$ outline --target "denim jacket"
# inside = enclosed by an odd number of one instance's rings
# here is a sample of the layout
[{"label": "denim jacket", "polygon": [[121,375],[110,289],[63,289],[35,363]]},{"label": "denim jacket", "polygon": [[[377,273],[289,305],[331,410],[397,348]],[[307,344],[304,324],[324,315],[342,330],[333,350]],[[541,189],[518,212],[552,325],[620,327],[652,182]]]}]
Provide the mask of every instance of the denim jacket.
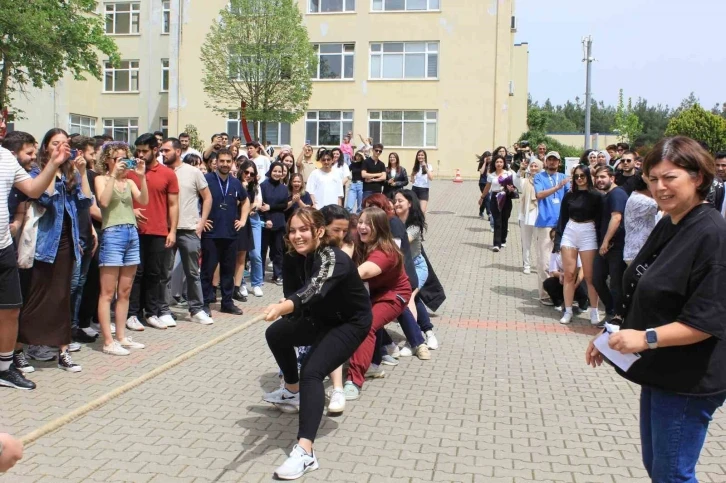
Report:
[{"label": "denim jacket", "polygon": [[[81,257],[79,241],[79,233],[77,213],[77,206],[83,207],[91,205],[91,199],[84,196],[81,190],[81,180],[78,176],[78,182],[71,193],[66,192],[65,181],[65,175],[59,181],[56,177],[55,186],[55,192],[51,195],[46,191],[37,199],[38,203],[47,210],[38,223],[38,231],[35,256],[36,260],[47,263],[54,263],[60,240],[64,218],[64,211],[67,211],[70,217],[72,226],[72,235],[75,263],[79,263]],[[41,171],[35,167],[30,173],[31,177],[36,178]]]}]

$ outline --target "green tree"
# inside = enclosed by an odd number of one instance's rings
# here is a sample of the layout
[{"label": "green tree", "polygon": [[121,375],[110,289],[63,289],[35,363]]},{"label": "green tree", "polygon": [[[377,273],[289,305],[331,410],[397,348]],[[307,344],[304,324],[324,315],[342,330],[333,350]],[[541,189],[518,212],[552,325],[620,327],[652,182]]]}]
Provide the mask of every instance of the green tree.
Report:
[{"label": "green tree", "polygon": [[220,11],[218,20],[212,25],[201,48],[201,57],[204,67],[202,79],[204,90],[212,100],[207,106],[216,112],[225,113],[242,109],[247,120],[260,121],[262,141],[265,142],[266,122],[296,122],[305,112],[312,92],[311,71],[318,63],[297,5],[293,0],[231,0],[229,8]]},{"label": "green tree", "polygon": [[633,110],[631,97],[629,100],[626,108],[624,101],[623,89],[620,89],[618,105],[616,110],[613,128],[618,134],[618,137],[621,142],[633,143],[642,132],[643,126],[637,115]]},{"label": "green tree", "polygon": [[197,128],[191,124],[187,124],[184,129],[184,132],[188,134],[190,142],[189,143],[192,148],[197,150],[203,153],[205,146],[204,142],[199,135]]},{"label": "green tree", "polygon": [[684,135],[698,141],[704,142],[709,148],[713,152],[726,150],[726,119],[706,111],[697,103],[689,108],[681,111],[672,117],[668,124],[665,134],[667,136]]},{"label": "green tree", "polygon": [[113,39],[105,35],[104,20],[96,14],[97,1],[93,0],[34,0],[30,1],[0,0],[0,59],[2,66],[0,73],[0,109],[11,106],[14,94],[26,92],[29,87],[40,88],[53,85],[68,73],[78,80],[85,80],[84,74],[88,73],[100,80],[102,71],[98,56],[100,52],[114,64],[119,61],[118,51]]}]

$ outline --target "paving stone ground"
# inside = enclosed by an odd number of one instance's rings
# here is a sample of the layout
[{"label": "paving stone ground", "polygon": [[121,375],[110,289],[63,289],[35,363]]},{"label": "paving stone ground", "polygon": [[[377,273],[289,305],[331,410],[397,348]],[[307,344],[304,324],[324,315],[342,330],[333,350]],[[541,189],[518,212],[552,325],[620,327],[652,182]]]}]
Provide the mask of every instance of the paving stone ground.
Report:
[{"label": "paving stone ground", "polygon": [[[433,182],[426,249],[449,297],[433,319],[442,348],[432,352],[432,361],[405,358],[397,368],[386,368],[387,378],[366,383],[360,401],[349,402],[342,417],[324,417],[316,445],[321,469],[306,476],[305,481],[424,482],[599,482],[648,481],[640,461],[638,421],[638,389],[605,367],[595,370],[584,365],[584,350],[593,331],[583,316],[565,328],[558,323],[558,313],[536,302],[536,275],[522,274],[519,232],[514,217],[506,250],[493,254],[488,223],[477,216],[478,186],[472,182],[457,184],[442,180]],[[273,469],[283,462],[297,431],[297,416],[282,414],[261,401],[261,392],[277,386],[276,365],[264,342],[265,323],[259,323],[29,445],[24,460],[0,482],[154,481],[243,482],[270,481]],[[62,373],[51,363],[37,363],[36,392],[0,390],[0,429],[21,436],[245,322],[282,295],[279,287],[267,282],[263,299],[251,297],[241,317],[215,315],[215,325],[207,328],[189,322],[181,310],[179,327],[162,331],[151,329],[135,336],[148,347],[124,359],[103,355],[99,343],[85,348],[73,358],[84,367],[81,374]],[[726,416],[722,410],[716,414],[697,470],[700,482],[726,482]],[[390,329],[401,338],[398,326]]]}]

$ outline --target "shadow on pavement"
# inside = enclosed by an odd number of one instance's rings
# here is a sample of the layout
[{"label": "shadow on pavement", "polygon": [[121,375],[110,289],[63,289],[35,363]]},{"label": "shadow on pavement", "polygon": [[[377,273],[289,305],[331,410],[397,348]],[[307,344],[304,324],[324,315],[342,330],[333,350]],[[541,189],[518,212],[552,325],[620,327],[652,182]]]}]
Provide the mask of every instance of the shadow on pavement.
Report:
[{"label": "shadow on pavement", "polygon": [[[517,287],[499,286],[491,287],[491,291],[499,295],[512,296],[521,299],[526,304],[532,306],[539,306],[539,302],[532,294],[533,291]],[[508,269],[515,268],[502,266],[503,268]],[[515,270],[520,271],[517,267]]]},{"label": "shadow on pavement", "polygon": [[492,264],[484,268],[489,268],[512,272],[522,273],[522,268],[521,268],[517,266],[507,265],[499,263],[495,264]]},{"label": "shadow on pavement", "polygon": [[469,227],[465,229],[468,231],[477,233],[486,232],[490,232],[490,229],[488,228],[475,228]]},{"label": "shadow on pavement", "polygon": [[492,246],[489,244],[465,242],[462,244],[467,245],[476,248],[484,249],[488,249]]}]

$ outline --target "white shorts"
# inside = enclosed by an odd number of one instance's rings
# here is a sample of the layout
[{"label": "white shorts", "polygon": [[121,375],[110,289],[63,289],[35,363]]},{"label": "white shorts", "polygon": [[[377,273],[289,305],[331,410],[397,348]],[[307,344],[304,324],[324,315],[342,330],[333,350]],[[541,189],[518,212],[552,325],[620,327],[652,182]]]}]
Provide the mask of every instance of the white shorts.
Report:
[{"label": "white shorts", "polygon": [[596,227],[594,222],[590,222],[580,223],[569,220],[563,233],[560,245],[562,247],[576,248],[580,251],[597,250],[598,246]]}]

